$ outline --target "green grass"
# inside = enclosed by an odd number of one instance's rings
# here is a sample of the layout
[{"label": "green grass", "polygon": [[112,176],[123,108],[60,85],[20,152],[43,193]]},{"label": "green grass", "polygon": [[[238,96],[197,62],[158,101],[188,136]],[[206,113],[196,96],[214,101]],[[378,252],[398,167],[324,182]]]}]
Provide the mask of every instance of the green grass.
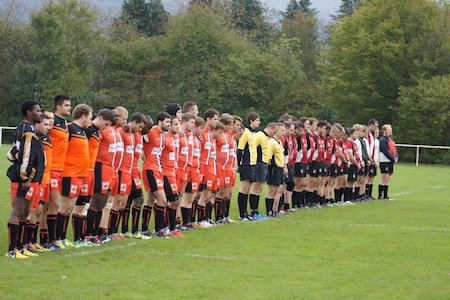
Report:
[{"label": "green grass", "polygon": [[[0,299],[34,298],[39,299],[52,299],[59,295],[64,299],[445,299],[450,296],[449,223],[450,167],[400,165],[396,166],[389,196],[396,198],[396,202],[376,201],[355,205],[300,211],[278,219],[221,226],[209,229],[185,232],[187,239],[153,239],[149,241],[132,240],[112,243],[93,248],[71,249],[55,253],[45,253],[36,258],[25,260],[0,259]],[[9,183],[4,175],[0,178],[1,190],[0,216],[3,223],[0,232],[0,246],[6,251],[6,223],[9,212]],[[3,175],[9,163],[4,158],[0,165]],[[233,216],[237,217],[236,202],[233,198]],[[0,152],[5,158],[6,147],[0,147]]]}]

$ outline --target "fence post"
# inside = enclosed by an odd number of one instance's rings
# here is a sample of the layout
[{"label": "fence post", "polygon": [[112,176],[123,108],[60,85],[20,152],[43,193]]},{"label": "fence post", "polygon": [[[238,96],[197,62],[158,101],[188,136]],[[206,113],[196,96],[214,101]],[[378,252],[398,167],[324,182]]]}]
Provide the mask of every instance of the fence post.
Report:
[{"label": "fence post", "polygon": [[420,147],[418,146],[417,145],[416,152],[416,167],[419,166],[419,154],[420,150],[419,152]]},{"label": "fence post", "polygon": [[0,126],[0,147],[2,144],[2,129]]}]

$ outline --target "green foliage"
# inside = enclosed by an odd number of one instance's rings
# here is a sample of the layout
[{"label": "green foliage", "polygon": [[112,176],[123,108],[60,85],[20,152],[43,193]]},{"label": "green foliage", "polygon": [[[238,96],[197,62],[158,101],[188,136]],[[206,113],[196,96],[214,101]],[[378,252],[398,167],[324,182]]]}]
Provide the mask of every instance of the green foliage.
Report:
[{"label": "green foliage", "polygon": [[436,37],[436,26],[439,19],[439,11],[435,1],[410,0],[402,1],[400,6],[397,0],[375,0],[362,5],[350,18],[345,18],[333,28],[329,42],[329,47],[325,54],[325,60],[323,84],[328,93],[329,104],[339,113],[339,118],[351,122],[356,122],[374,117],[382,123],[391,122],[397,118],[394,108],[398,106],[399,86],[415,86],[420,79],[442,74],[442,67],[435,63],[440,59],[444,59],[440,43],[431,42],[430,37]]},{"label": "green foliage", "polygon": [[398,117],[396,124],[400,133],[399,136],[400,140],[405,143],[433,145],[443,145],[450,146],[450,75],[445,76],[436,76],[431,79],[420,81],[417,87],[403,87],[400,90],[399,105],[396,109]]},{"label": "green foliage", "polygon": [[149,36],[164,34],[169,20],[169,13],[165,9],[161,1],[162,0],[124,0],[122,7],[121,15],[119,19],[127,24],[131,24],[138,32],[147,34]]},{"label": "green foliage", "polygon": [[339,13],[337,17],[340,18],[353,15],[354,11],[362,4],[364,0],[341,0],[341,3],[339,9]]}]

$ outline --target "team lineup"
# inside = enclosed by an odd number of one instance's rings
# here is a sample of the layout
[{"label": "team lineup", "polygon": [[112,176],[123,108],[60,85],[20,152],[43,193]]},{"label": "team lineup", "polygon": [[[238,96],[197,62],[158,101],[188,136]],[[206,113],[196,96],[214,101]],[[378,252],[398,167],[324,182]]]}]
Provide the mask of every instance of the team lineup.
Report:
[{"label": "team lineup", "polygon": [[[392,136],[392,128],[388,123],[382,126],[381,138],[376,119],[370,119],[367,126],[356,124],[349,128],[311,118],[282,115],[277,122],[271,122],[258,132],[262,120],[256,112],[249,113],[245,121],[238,116],[207,109],[201,118],[196,102],[188,101],[182,105],[171,103],[153,119],[139,112],[130,115],[123,106],[102,108],[94,118],[92,108],[85,104],[79,104],[72,109],[69,96],[55,96],[53,109],[41,109],[38,100],[25,100],[20,110],[24,118],[14,132],[13,142],[7,157],[12,163],[6,174],[11,181],[11,212],[8,222],[8,243],[7,258],[26,259],[47,251],[59,251],[71,247],[86,247],[99,246],[103,243],[130,238],[143,239],[175,237],[184,238],[182,231],[207,228],[220,224],[235,223],[230,216],[230,203],[238,173],[240,182],[237,200],[240,221],[253,221],[280,216],[297,210],[338,205],[349,205],[372,199],[374,180],[379,168],[381,174],[378,186],[378,199],[392,200],[388,195],[388,187],[398,156]],[[265,212],[260,213],[259,202],[266,185]],[[73,243],[67,236],[68,224],[72,223]],[[149,225],[153,213],[154,226]],[[73,122],[66,121],[70,115]]]}]

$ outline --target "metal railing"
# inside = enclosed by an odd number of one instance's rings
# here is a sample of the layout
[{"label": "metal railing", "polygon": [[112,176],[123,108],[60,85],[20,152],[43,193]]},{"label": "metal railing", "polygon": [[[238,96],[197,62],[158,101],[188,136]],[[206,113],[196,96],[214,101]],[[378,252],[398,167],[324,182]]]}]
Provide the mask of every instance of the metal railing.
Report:
[{"label": "metal railing", "polygon": [[420,148],[437,149],[445,149],[449,150],[450,148],[449,146],[437,146],[423,145],[419,145],[401,144],[396,144],[397,147],[403,147],[412,148],[416,148],[416,152],[415,163],[417,167],[419,165],[420,149]]}]

